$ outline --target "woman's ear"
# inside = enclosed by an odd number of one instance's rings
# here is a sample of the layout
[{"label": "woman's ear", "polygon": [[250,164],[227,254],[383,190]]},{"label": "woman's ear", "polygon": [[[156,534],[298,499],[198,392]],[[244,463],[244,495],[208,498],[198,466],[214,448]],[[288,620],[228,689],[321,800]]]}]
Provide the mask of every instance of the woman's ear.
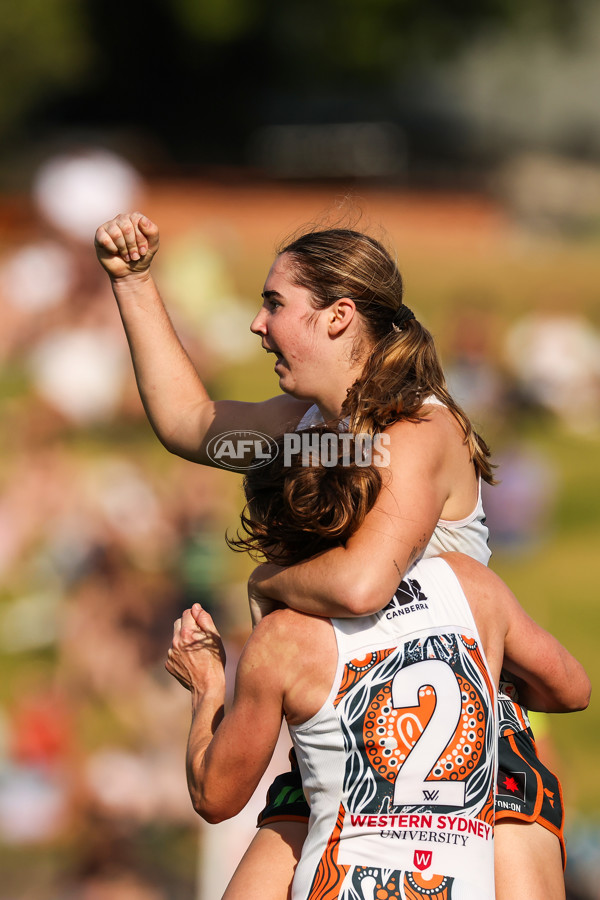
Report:
[{"label": "woman's ear", "polygon": [[356,307],[354,301],[349,298],[342,298],[334,302],[327,310],[328,316],[328,332],[330,336],[336,336],[342,334],[348,327],[353,320],[356,314]]}]

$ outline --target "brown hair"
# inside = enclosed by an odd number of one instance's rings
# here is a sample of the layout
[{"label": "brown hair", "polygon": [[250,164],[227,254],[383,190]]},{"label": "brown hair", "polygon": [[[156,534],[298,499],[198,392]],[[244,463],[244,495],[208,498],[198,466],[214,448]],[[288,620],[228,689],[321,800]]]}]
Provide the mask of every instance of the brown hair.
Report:
[{"label": "brown hair", "polygon": [[[365,327],[370,347],[362,374],[350,388],[343,406],[343,416],[349,417],[351,432],[375,434],[400,419],[419,421],[424,415],[422,408],[428,397],[435,397],[450,410],[462,428],[475,468],[484,480],[494,484],[493,469],[487,444],[474,430],[468,417],[449,393],[432,335],[415,317],[395,327],[394,322],[403,319],[403,282],[396,263],[381,243],[368,235],[347,228],[308,231],[278,249],[278,254],[288,254],[291,261],[291,274],[297,284],[310,290],[315,309],[324,309],[343,297],[352,298]],[[355,352],[363,356],[366,348],[357,346]]]},{"label": "brown hair", "polygon": [[[279,454],[267,465],[250,469],[243,480],[247,504],[241,515],[241,529],[235,538],[226,537],[227,544],[236,551],[249,551],[253,559],[260,555],[269,561],[288,566],[345,543],[360,526],[377,499],[382,483],[380,471],[374,464],[360,465],[343,457],[340,441],[336,441],[337,457],[324,463],[316,453],[308,464],[302,453],[296,453],[288,459],[284,452],[285,435],[278,439]],[[332,433],[332,428],[322,425],[309,428],[303,433],[323,435]]]}]

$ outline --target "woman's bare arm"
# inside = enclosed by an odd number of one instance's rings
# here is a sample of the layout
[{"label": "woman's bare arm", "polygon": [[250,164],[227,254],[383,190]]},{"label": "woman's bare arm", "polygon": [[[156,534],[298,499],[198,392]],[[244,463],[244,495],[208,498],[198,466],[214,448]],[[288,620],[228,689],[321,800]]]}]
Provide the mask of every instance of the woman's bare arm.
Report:
[{"label": "woman's bare arm", "polygon": [[486,649],[486,654],[493,672],[497,677],[503,665],[518,679],[519,701],[529,709],[542,712],[571,712],[586,708],[589,702],[591,684],[583,666],[555,637],[539,625],[526,613],[511,590],[495,572],[463,554],[444,554],[444,558],[458,577],[471,607]]},{"label": "woman's bare arm", "polygon": [[212,618],[196,604],[175,623],[173,641],[166,664],[167,670],[191,691],[192,715],[186,758],[188,787],[195,810],[208,822],[215,823],[236,815],[251,797],[267,767],[279,736],[282,719],[286,661],[286,641],[272,616],[253,633],[242,653],[237,668],[235,693],[231,708],[224,715],[225,682],[223,645]]},{"label": "woman's bare arm", "polygon": [[249,589],[251,604],[267,608],[270,601],[283,602],[289,607],[314,615],[343,617],[370,614],[383,608],[390,599],[411,563],[419,556],[429,541],[450,492],[454,474],[449,441],[458,442],[458,451],[464,451],[453,424],[443,415],[433,415],[418,423],[399,422],[389,428],[390,466],[382,470],[384,485],[377,501],[361,527],[344,547],[338,547],[286,569],[268,564],[258,568],[251,577]]},{"label": "woman's bare arm", "polygon": [[519,679],[519,700],[530,710],[550,713],[571,712],[585,709],[590,702],[591,683],[583,666],[558,640],[529,617],[515,599],[509,614],[509,625],[505,641],[505,664],[508,670]]},{"label": "woman's bare arm", "polygon": [[169,451],[190,460],[209,465],[214,465],[206,453],[206,445],[213,436],[233,429],[261,431],[273,436],[295,427],[309,405],[283,394],[258,404],[232,401],[213,401],[208,394],[197,371],[176,333],[150,271],[152,261],[159,247],[158,227],[140,212],[119,216],[97,229],[95,241],[96,251],[100,262],[109,276],[128,340],[139,392],[148,418],[156,434]]}]

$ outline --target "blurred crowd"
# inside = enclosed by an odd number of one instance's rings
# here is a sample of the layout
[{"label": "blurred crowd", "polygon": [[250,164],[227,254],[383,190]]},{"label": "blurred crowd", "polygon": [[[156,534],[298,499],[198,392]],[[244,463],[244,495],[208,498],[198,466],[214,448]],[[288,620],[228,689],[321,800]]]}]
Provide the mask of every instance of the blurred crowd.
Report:
[{"label": "blurred crowd", "polygon": [[[197,827],[187,793],[183,763],[189,704],[188,695],[163,669],[174,620],[196,599],[219,612],[233,649],[245,638],[241,615],[245,596],[225,570],[224,524],[230,505],[220,482],[201,468],[169,456],[152,436],[136,392],[124,337],[108,284],[95,260],[91,242],[96,226],[116,210],[135,207],[140,189],[139,177],[123,160],[105,152],[89,152],[52,159],[39,170],[32,189],[32,217],[26,232],[13,243],[5,239],[0,274],[3,329],[0,333],[1,401],[3,414],[2,487],[0,498],[0,654],[6,674],[0,709],[0,839],[8,848],[49,844],[68,847],[69,863],[35,896],[153,898],[168,896],[136,856],[136,836],[157,824],[177,847],[176,837]],[[181,876],[172,865],[173,890],[187,878],[187,896],[193,896],[194,866]]]},{"label": "blurred crowd", "polygon": [[[50,846],[59,849],[60,866],[48,870],[34,893],[27,893],[21,855],[6,864],[5,897],[36,896],[36,900],[155,900],[195,896],[215,898],[235,853],[222,853],[237,840],[241,856],[257,811],[254,807],[241,824],[203,832],[199,870],[195,868],[198,823],[188,800],[183,763],[189,705],[186,692],[163,671],[173,620],[196,599],[215,611],[227,639],[232,665],[247,633],[244,593],[222,536],[241,495],[236,481],[168,455],[151,433],[138,398],[118,314],[90,243],[96,226],[117,211],[137,208],[144,188],[138,175],[123,159],[105,151],[85,149],[47,160],[33,179],[26,227],[5,233],[0,261],[0,400],[3,422],[0,504],[0,663],[4,670],[0,708],[0,858],[12,851]],[[568,314],[526,316],[516,322],[498,347],[489,319],[468,309],[458,318],[447,356],[450,388],[476,422],[493,414],[501,418],[510,437],[501,452],[502,484],[485,499],[492,535],[505,552],[521,553],[545,538],[556,493],[556,471],[540,451],[519,441],[514,423],[530,412],[556,417],[568,429],[586,433],[600,428],[600,335],[587,320]],[[174,314],[192,355],[204,358],[209,382],[230,359],[247,353],[249,314],[223,275],[223,261],[191,237],[166,253],[165,282],[180,280]],[[193,305],[197,282],[228,300],[211,308]],[[285,740],[274,767],[285,765]]]}]

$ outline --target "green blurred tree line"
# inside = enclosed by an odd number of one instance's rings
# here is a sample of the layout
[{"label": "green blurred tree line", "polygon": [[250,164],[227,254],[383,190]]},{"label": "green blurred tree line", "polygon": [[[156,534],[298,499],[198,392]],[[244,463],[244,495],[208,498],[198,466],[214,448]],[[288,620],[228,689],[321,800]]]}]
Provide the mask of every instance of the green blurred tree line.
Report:
[{"label": "green blurred tree line", "polygon": [[586,0],[449,0],[242,0],[147,0],[142,4],[128,0],[108,5],[90,0],[3,0],[0,33],[0,139],[13,150],[60,129],[125,128],[156,140],[171,158],[230,162],[239,150],[240,140],[254,125],[306,115],[325,121],[345,112],[344,105],[384,117],[392,86],[405,72],[456,52],[479,34],[496,30],[545,30],[567,36]]}]

